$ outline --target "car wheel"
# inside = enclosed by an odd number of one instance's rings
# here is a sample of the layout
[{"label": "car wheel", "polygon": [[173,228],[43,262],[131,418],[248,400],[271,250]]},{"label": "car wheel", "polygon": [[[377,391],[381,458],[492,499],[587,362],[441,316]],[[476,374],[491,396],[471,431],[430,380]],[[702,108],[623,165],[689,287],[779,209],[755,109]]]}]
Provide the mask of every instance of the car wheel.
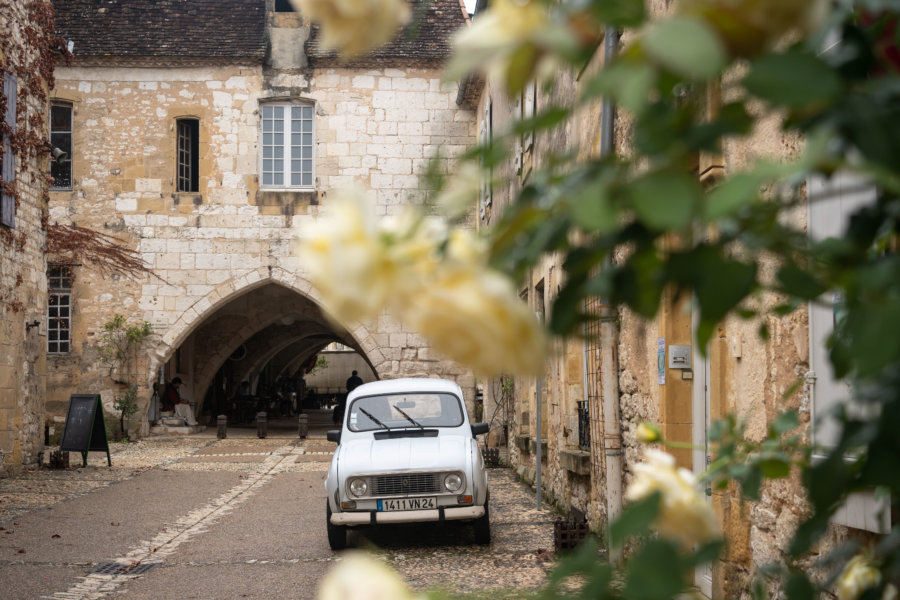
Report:
[{"label": "car wheel", "polygon": [[347,534],[346,527],[331,524],[331,520],[332,512],[330,508],[330,504],[326,499],[326,506],[327,512],[326,523],[328,539],[331,550],[341,550],[346,548],[347,544]]},{"label": "car wheel", "polygon": [[475,541],[478,544],[489,544],[491,540],[491,536],[489,510],[489,497],[486,497],[484,507],[485,511],[483,516],[474,521],[473,526],[474,527]]}]

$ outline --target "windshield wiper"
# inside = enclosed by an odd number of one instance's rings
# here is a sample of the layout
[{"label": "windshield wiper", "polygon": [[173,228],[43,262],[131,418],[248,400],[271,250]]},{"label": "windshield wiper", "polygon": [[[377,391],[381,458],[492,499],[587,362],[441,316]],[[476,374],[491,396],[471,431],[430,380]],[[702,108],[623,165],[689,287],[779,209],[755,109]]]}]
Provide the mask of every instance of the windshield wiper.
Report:
[{"label": "windshield wiper", "polygon": [[384,429],[390,430],[391,428],[386,425],[366,410],[360,407],[359,410],[371,420],[379,426]]},{"label": "windshield wiper", "polygon": [[394,404],[393,408],[399,412],[409,421],[421,429],[424,429],[424,427],[416,421],[400,408]]}]

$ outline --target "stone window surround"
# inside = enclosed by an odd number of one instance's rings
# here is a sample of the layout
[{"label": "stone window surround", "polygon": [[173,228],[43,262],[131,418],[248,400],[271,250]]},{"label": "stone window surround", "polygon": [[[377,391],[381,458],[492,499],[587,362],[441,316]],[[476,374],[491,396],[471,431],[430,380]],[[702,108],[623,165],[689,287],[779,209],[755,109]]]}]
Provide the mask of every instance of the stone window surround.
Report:
[{"label": "stone window surround", "polygon": [[[295,192],[311,192],[317,189],[316,169],[316,150],[317,142],[316,119],[318,115],[319,106],[315,98],[298,94],[278,94],[259,98],[258,118],[259,136],[258,167],[260,190],[264,192],[278,191]],[[288,105],[306,105],[312,107],[312,144],[313,148],[312,157],[312,185],[300,186],[283,185],[279,186],[263,184],[263,131],[262,110],[264,106],[273,104]]]}]

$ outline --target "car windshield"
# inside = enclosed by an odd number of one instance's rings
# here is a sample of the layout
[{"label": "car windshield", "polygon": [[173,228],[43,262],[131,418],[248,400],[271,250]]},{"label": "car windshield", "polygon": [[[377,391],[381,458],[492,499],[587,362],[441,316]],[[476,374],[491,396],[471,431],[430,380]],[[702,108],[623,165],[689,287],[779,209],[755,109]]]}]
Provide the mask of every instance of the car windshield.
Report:
[{"label": "car windshield", "polygon": [[447,393],[399,393],[361,397],[355,399],[349,408],[348,429],[352,431],[364,431],[409,428],[442,427],[457,427],[463,424],[464,418],[460,401],[455,395]]}]

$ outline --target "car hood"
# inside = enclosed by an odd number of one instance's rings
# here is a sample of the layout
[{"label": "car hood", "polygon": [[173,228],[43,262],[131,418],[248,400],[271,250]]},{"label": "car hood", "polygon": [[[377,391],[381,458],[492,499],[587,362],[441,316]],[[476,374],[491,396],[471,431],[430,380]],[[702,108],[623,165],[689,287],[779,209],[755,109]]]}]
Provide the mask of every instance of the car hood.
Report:
[{"label": "car hood", "polygon": [[468,470],[470,446],[471,438],[461,435],[449,435],[443,434],[437,437],[422,438],[416,437],[385,439],[377,440],[371,437],[354,440],[341,444],[338,458],[342,477],[354,474],[367,474],[404,471],[437,470]]}]

